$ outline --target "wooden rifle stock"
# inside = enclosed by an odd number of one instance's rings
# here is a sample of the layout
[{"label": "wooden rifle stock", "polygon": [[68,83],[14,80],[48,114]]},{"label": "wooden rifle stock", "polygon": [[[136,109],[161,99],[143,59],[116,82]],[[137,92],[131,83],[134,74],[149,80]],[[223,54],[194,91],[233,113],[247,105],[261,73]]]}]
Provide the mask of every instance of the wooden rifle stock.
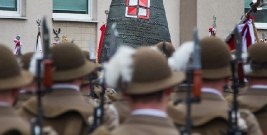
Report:
[{"label": "wooden rifle stock", "polygon": [[202,76],[201,78],[202,74],[202,71],[199,69],[195,70],[193,72],[193,85],[194,83],[193,90],[193,99],[197,100],[199,101],[201,96],[201,92],[202,80]]},{"label": "wooden rifle stock", "polygon": [[46,88],[51,88],[51,87],[53,83],[52,76],[53,64],[53,60],[48,58],[47,58],[43,60],[44,70],[43,82],[43,86]]}]

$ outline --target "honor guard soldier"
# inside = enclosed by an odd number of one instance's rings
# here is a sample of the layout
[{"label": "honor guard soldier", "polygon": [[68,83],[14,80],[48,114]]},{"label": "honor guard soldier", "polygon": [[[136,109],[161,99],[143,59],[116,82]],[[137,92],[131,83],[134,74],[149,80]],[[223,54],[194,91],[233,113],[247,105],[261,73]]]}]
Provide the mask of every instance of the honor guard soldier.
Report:
[{"label": "honor guard soldier", "polygon": [[264,134],[267,134],[267,122],[266,118],[267,114],[267,65],[266,67],[267,60],[265,56],[266,56],[267,50],[267,44],[262,42],[261,43],[257,43],[249,47],[248,52],[248,65],[245,65],[245,70],[247,78],[249,82],[249,86],[247,92],[243,94],[238,97],[239,107],[241,108],[248,109],[252,112],[253,112],[257,119]]},{"label": "honor guard soldier", "polygon": [[[19,109],[17,108],[21,107],[22,103],[26,101],[31,97],[33,96],[35,91],[36,91],[37,87],[36,86],[36,82],[34,79],[30,84],[24,87],[19,91],[19,95],[18,96],[17,101],[14,107],[16,108],[14,109]],[[20,62],[20,66],[23,67],[21,68],[28,71],[30,66],[30,62],[32,57],[34,53],[33,52],[29,52],[24,54],[19,58]]]},{"label": "honor guard soldier", "polygon": [[[228,115],[229,107],[222,94],[224,85],[227,81],[231,74],[230,62],[231,58],[230,52],[226,44],[221,39],[214,37],[208,37],[210,38],[205,38],[200,41],[201,53],[202,77],[202,85],[201,90],[202,94],[200,103],[195,103],[191,104],[192,132],[201,134],[206,135],[224,135],[227,131],[229,127],[229,120]],[[242,130],[246,131],[248,135],[261,135],[261,131],[257,122],[253,114],[248,111],[241,111],[238,120],[239,126]],[[188,112],[186,110],[186,104],[182,103],[176,105],[170,103],[167,110],[169,115],[173,120],[178,129],[182,127],[186,125],[186,116]],[[189,59],[184,63],[179,63],[182,64],[187,65],[190,59],[191,58],[180,58],[183,59]],[[193,50],[186,52],[193,52]],[[193,46],[193,41],[191,45]],[[187,54],[187,56],[191,56]]]},{"label": "honor guard soldier", "polygon": [[19,65],[17,62],[16,58],[8,48],[2,45],[0,45],[0,134],[3,135],[30,135],[30,124],[25,122],[22,118],[21,118],[13,111],[12,107],[15,103],[16,98],[18,94],[20,88],[27,85],[31,83],[33,79],[33,76],[28,72],[24,70],[20,69]]},{"label": "honor guard soldier", "polygon": [[185,76],[182,72],[172,72],[169,66],[166,58],[160,52],[155,50],[150,47],[140,47],[135,50],[129,47],[124,46],[119,48],[116,54],[110,59],[108,63],[104,64],[103,76],[102,80],[105,80],[106,84],[111,87],[117,90],[122,92],[129,104],[131,112],[130,116],[117,128],[110,133],[117,135],[164,135],[162,134],[171,135],[177,135],[180,133],[175,128],[173,124],[168,117],[166,113],[166,109],[170,94],[172,93],[173,87],[178,84],[184,80]]},{"label": "honor guard soldier", "polygon": [[[89,127],[88,122],[88,118],[93,115],[93,105],[88,103],[80,92],[80,87],[85,79],[85,77],[91,73],[95,70],[96,66],[95,64],[86,60],[83,55],[82,52],[74,43],[60,43],[50,49],[52,53],[54,62],[53,79],[54,84],[52,87],[52,92],[45,94],[42,98],[43,106],[44,126],[49,125],[53,127],[60,135],[86,135]],[[37,101],[36,97],[33,97],[23,104],[23,106],[16,112],[21,116],[29,120],[30,120],[37,115]]]}]

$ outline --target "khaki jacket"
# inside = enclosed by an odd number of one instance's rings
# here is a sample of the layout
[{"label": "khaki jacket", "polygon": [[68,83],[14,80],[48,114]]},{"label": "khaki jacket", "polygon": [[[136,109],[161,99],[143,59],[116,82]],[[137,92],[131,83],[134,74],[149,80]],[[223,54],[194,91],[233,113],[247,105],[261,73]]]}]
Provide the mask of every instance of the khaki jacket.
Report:
[{"label": "khaki jacket", "polygon": [[[193,103],[191,107],[192,111],[192,116],[191,114],[192,120],[192,133],[199,133],[203,135],[224,135],[228,129],[228,110],[230,109],[227,103],[224,98],[212,93],[202,93],[201,102],[199,103]],[[173,120],[178,129],[179,128],[180,128],[186,124],[186,116],[187,115],[186,108],[186,104],[182,103],[175,106],[174,105],[170,103],[167,110],[168,114]],[[248,135],[261,135],[261,131],[257,122],[252,114],[247,112],[248,111],[242,111],[247,115],[242,115],[242,120],[243,118],[246,122],[247,127],[248,126],[244,131],[246,131]]]},{"label": "khaki jacket", "polygon": [[0,135],[30,135],[30,125],[27,123],[21,118],[16,114],[15,113],[11,107],[2,107],[1,105],[0,110]]},{"label": "khaki jacket", "polygon": [[17,99],[17,100],[14,107],[15,109],[19,109],[22,105],[22,104],[33,96],[33,92],[26,92],[24,93],[19,93]]},{"label": "khaki jacket", "polygon": [[175,128],[175,127],[171,121],[167,118],[156,117],[150,116],[141,115],[137,115],[135,116],[131,116],[121,125],[116,129],[112,131],[112,135],[179,135],[178,129],[177,131]]},{"label": "khaki jacket", "polygon": [[[52,126],[53,130],[54,128],[58,134],[63,135],[85,135],[87,134],[88,124],[88,119],[93,113],[93,106],[88,103],[80,93],[80,92],[70,89],[57,89],[55,90],[54,90],[50,93],[45,95],[42,99],[43,106],[44,122],[44,126]],[[25,118],[30,121],[32,117],[36,117],[37,113],[37,97],[33,97],[26,102],[25,102],[21,108],[17,110],[17,113],[21,116]]]},{"label": "khaki jacket", "polygon": [[123,123],[126,119],[126,118],[130,116],[130,108],[128,104],[128,101],[126,99],[122,99],[122,98],[114,102],[113,103],[113,104],[117,110],[118,111],[119,119],[119,123]]},{"label": "khaki jacket", "polygon": [[252,89],[250,88],[247,92],[246,94],[241,95],[238,97],[239,105],[240,108],[247,109],[254,113],[257,119],[264,134],[267,134],[267,98],[267,89]]}]

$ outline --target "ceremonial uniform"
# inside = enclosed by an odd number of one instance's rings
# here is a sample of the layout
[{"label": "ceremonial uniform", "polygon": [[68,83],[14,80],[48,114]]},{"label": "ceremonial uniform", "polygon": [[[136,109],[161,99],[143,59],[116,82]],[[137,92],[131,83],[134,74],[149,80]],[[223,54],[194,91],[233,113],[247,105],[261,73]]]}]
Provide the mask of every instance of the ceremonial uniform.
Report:
[{"label": "ceremonial uniform", "polygon": [[[34,95],[34,91],[36,90],[35,81],[34,79],[33,82],[30,84],[28,84],[32,86],[30,87],[24,87],[24,89],[21,89],[17,98],[17,100],[14,106],[15,109],[17,109],[21,107],[21,105],[31,97]],[[33,52],[29,52],[24,54],[19,58],[20,63],[19,61],[21,67],[23,68],[21,69],[28,70],[29,72],[30,62],[32,57],[34,53]]]},{"label": "ceremonial uniform", "polygon": [[170,135],[177,135],[179,134],[178,130],[176,130],[171,120],[167,118],[167,114],[163,112],[157,110],[149,109],[139,109],[141,110],[136,110],[132,112],[130,117],[127,118],[123,124],[119,126],[116,130],[112,132],[112,134],[117,135],[165,135],[163,134]]},{"label": "ceremonial uniform", "polygon": [[[208,88],[202,88],[202,94],[201,101],[200,103],[192,104],[191,106],[192,112],[191,116],[193,125],[192,126],[192,132],[195,133],[199,133],[205,135],[224,135],[229,128],[229,123],[228,112],[230,108],[229,107],[222,94],[218,92],[215,90]],[[169,116],[172,118],[177,128],[179,129],[186,124],[187,107],[186,104],[179,104],[176,106],[172,104],[169,104],[168,111]],[[243,130],[246,131],[248,135],[260,135],[262,134],[258,124],[255,118],[251,112],[244,110],[240,110],[240,118],[237,118],[245,122],[245,125],[240,125],[240,127],[249,127],[246,129]]]},{"label": "ceremonial uniform", "polygon": [[13,109],[4,104],[0,102],[0,134],[3,135],[30,135],[30,125],[27,123],[15,113]]},{"label": "ceremonial uniform", "polygon": [[115,107],[118,113],[119,117],[119,123],[123,123],[126,119],[128,117],[129,117],[131,113],[128,101],[120,94],[117,94],[118,98],[117,101],[116,101],[112,103]]},{"label": "ceremonial uniform", "polygon": [[[191,103],[192,133],[197,133],[205,135],[225,135],[230,127],[229,126],[230,121],[228,116],[230,108],[223,95],[223,88],[225,81],[231,74],[230,67],[230,63],[231,57],[230,52],[227,46],[221,39],[214,37],[208,37],[210,38],[205,38],[200,41],[201,52],[202,78],[202,86],[201,90],[202,94],[200,103]],[[242,131],[247,133],[249,135],[261,135],[262,133],[256,120],[253,114],[247,110],[240,110],[238,113],[240,114],[238,118],[239,127]],[[169,116],[170,116],[178,129],[186,125],[187,121],[186,119],[187,113],[187,106],[185,102],[175,105],[171,102],[168,107],[167,111]],[[193,53],[193,47],[188,46],[190,51],[187,52]],[[188,65],[189,59],[182,64]],[[180,52],[184,52],[181,49]],[[186,59],[185,57],[180,59]],[[175,67],[171,68],[175,70]],[[176,56],[180,55],[174,54]],[[193,46],[193,43],[190,45]]]},{"label": "ceremonial uniform", "polygon": [[0,134],[3,135],[30,135],[30,124],[25,122],[25,121],[16,114],[11,106],[14,104],[17,93],[18,95],[18,90],[22,87],[28,85],[33,80],[33,76],[28,72],[24,70],[20,69],[16,58],[8,48],[2,45],[0,45],[0,97]]},{"label": "ceremonial uniform", "polygon": [[265,119],[267,115],[267,85],[263,86],[259,85],[256,85],[249,88],[248,92],[238,97],[239,107],[241,108],[248,109],[252,112],[253,112],[259,123],[261,128],[265,135],[267,132],[267,120]]},{"label": "ceremonial uniform", "polygon": [[[46,94],[42,97],[42,101],[44,121],[44,125],[49,125],[53,128],[61,135],[83,135],[88,134],[87,129],[89,129],[89,116],[93,116],[94,105],[88,102],[80,92],[80,87],[85,78],[96,69],[96,65],[86,60],[83,55],[81,50],[74,44],[70,43],[61,43],[56,46],[52,47],[51,50],[53,56],[54,66],[55,70],[53,70],[53,80],[55,84],[52,87],[52,92]],[[38,114],[37,107],[37,97],[32,97],[16,112],[28,120],[29,120]],[[108,115],[104,118],[107,119]]]},{"label": "ceremonial uniform", "polygon": [[[79,88],[72,85],[60,84],[62,85],[55,85],[51,88],[53,88],[53,92],[46,94],[42,99],[44,115],[44,126],[48,125],[53,127],[59,134],[70,135],[82,135],[86,134],[88,128],[89,128],[88,124],[88,120],[89,116],[93,115],[93,106],[89,104],[79,92]],[[37,97],[32,97],[31,99],[24,103],[22,107],[16,112],[23,117],[30,121],[34,117],[38,115],[37,106]]]},{"label": "ceremonial uniform", "polygon": [[[178,84],[184,80],[184,74],[181,72],[172,72],[167,63],[167,59],[158,51],[149,47],[141,47],[134,50],[133,48],[125,47],[121,47],[117,52],[104,66],[104,71],[108,74],[104,76],[108,86],[113,88],[118,89],[122,92],[122,95],[128,95],[124,98],[119,98],[127,101],[127,102],[119,100],[115,102],[115,106],[118,110],[121,116],[124,115],[122,121],[124,121],[120,126],[111,132],[111,134],[116,135],[164,135],[162,134],[171,135],[178,135],[179,133],[169,118],[168,118],[164,108],[167,106],[167,102],[172,91],[172,87]],[[166,92],[166,94],[162,94]],[[126,114],[122,113],[126,112]]]},{"label": "ceremonial uniform", "polygon": [[267,75],[266,63],[267,61],[266,57],[267,49],[267,44],[265,43],[257,43],[249,47],[248,52],[248,65],[245,65],[246,76],[247,76],[249,82],[249,86],[246,93],[243,94],[238,97],[239,107],[242,108],[247,109],[254,113],[254,114],[257,119],[264,134],[267,134],[267,119],[266,121],[267,113],[267,85],[266,81]]}]

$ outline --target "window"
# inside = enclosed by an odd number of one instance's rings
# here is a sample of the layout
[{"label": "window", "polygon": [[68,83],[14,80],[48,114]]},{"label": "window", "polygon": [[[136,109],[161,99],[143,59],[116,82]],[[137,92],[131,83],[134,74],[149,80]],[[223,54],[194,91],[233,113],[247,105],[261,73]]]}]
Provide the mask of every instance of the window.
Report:
[{"label": "window", "polygon": [[53,0],[53,18],[57,18],[72,19],[92,19],[92,0]]},{"label": "window", "polygon": [[[267,6],[265,6],[261,8],[258,8],[258,11],[252,15],[255,17],[255,24],[258,29],[267,29],[266,25],[267,21]],[[245,14],[250,8],[250,3],[255,0],[245,0]]]},{"label": "window", "polygon": [[7,16],[20,17],[21,15],[21,0],[0,0],[0,16]]}]

